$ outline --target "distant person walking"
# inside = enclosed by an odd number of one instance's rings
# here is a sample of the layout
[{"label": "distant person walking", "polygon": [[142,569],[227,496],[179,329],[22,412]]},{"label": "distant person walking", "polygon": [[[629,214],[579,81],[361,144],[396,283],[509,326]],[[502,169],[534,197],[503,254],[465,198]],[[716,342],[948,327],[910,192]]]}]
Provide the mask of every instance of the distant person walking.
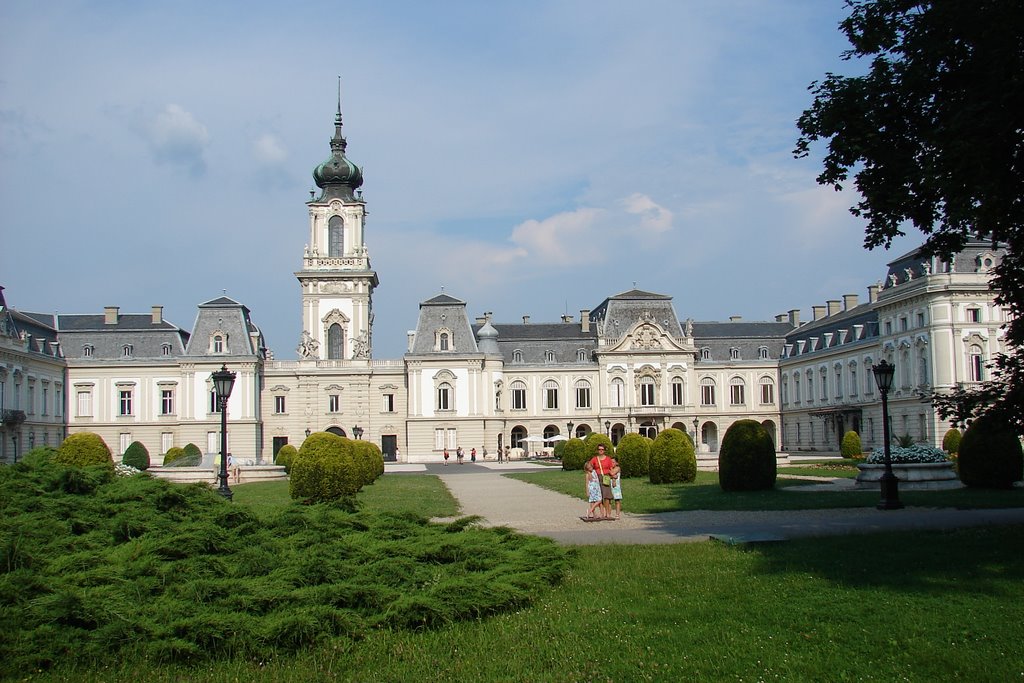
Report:
[{"label": "distant person walking", "polygon": [[462,447],[458,446],[456,450],[456,457],[458,465],[464,464],[464,453]]},{"label": "distant person walking", "polygon": [[502,463],[503,461],[503,450],[500,446],[497,450],[497,457],[498,463]]},{"label": "distant person walking", "polygon": [[446,447],[443,451],[444,465],[447,466],[450,455],[448,450]]},{"label": "distant person walking", "polygon": [[475,447],[471,449],[470,457],[471,459],[471,463],[475,463],[476,461],[476,451]]}]

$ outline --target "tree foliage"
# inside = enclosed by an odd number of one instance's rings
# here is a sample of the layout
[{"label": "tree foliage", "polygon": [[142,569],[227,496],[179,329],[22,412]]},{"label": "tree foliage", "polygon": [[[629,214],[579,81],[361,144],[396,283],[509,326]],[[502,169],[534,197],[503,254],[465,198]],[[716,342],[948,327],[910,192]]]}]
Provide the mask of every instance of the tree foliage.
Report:
[{"label": "tree foliage", "polygon": [[1021,142],[1021,113],[1024,109],[1024,3],[1008,0],[974,0],[967,2],[932,0],[847,0],[851,15],[839,25],[851,44],[843,59],[870,61],[866,74],[853,77],[830,73],[810,86],[815,100],[799,119],[800,137],[794,154],[805,157],[816,140],[829,141],[818,183],[841,189],[851,177],[861,199],[850,211],[867,222],[865,247],[889,246],[908,223],[927,236],[923,252],[948,258],[976,236],[1007,247],[1005,256],[992,272],[991,283],[997,302],[1008,309],[1011,321],[1007,327],[1008,353],[996,356],[991,380],[979,389],[964,389],[932,397],[940,414],[961,424],[976,414],[993,411],[1024,435],[1024,192],[1024,146]]}]

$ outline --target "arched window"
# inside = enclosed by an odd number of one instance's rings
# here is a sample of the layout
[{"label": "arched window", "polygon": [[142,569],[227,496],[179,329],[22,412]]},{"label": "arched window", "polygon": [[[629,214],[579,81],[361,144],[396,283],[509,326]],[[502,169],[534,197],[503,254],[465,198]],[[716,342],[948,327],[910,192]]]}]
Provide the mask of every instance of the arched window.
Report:
[{"label": "arched window", "polygon": [[656,389],[654,378],[647,376],[640,379],[639,391],[640,405],[645,406],[652,406],[656,403],[655,399]]},{"label": "arched window", "polygon": [[550,410],[558,409],[558,384],[553,380],[548,380],[543,383],[544,399],[544,408]]},{"label": "arched window", "polygon": [[684,405],[685,397],[685,386],[682,378],[678,377],[674,377],[671,382],[672,402],[672,406],[679,406]]},{"label": "arched window", "polygon": [[733,378],[730,382],[730,405],[735,406],[741,406],[745,404],[745,382],[740,378]]},{"label": "arched window", "polygon": [[924,385],[929,384],[929,370],[927,349],[922,347],[919,351],[919,384]]},{"label": "arched window", "polygon": [[544,353],[544,361],[547,363],[553,363],[555,359],[554,352],[550,350],[546,350]]},{"label": "arched window", "polygon": [[760,360],[765,360],[769,358],[769,349],[765,346],[761,346],[758,350],[758,356]]},{"label": "arched window", "polygon": [[523,363],[523,354],[521,350],[514,350],[513,353],[513,363]]},{"label": "arched window", "polygon": [[343,243],[344,221],[340,216],[333,216],[329,219],[328,228],[328,257],[339,257],[343,256]]},{"label": "arched window", "polygon": [[706,347],[700,349],[700,360],[711,360],[711,353],[710,348]]},{"label": "arched window", "polygon": [[334,323],[328,329],[328,359],[342,359],[344,356],[344,331],[340,324]]},{"label": "arched window", "polygon": [[578,380],[575,384],[576,408],[581,409],[587,409],[591,408],[591,386],[588,380]]},{"label": "arched window", "polygon": [[213,353],[223,353],[225,349],[224,348],[224,340],[223,336],[218,334],[213,337]]},{"label": "arched window", "polygon": [[763,377],[759,380],[760,392],[760,403],[763,405],[773,404],[775,401],[774,381],[769,377]]},{"label": "arched window", "polygon": [[623,407],[624,405],[625,388],[624,381],[620,378],[613,378],[609,385],[609,405],[612,407]]},{"label": "arched window", "polygon": [[446,382],[441,382],[437,388],[437,410],[442,411],[453,410],[453,405],[452,386]]},{"label": "arched window", "polygon": [[577,362],[581,363],[586,362],[586,349],[577,349]]},{"label": "arched window", "polygon": [[982,347],[976,344],[969,347],[969,375],[971,381],[979,382],[984,380],[984,359]]},{"label": "arched window", "polygon": [[527,388],[525,382],[517,380],[510,384],[511,402],[511,406],[512,410],[527,410]]},{"label": "arched window", "polygon": [[439,350],[445,351],[449,350],[449,336],[447,332],[442,332],[439,336]]},{"label": "arched window", "polygon": [[849,374],[849,383],[851,396],[856,396],[859,388],[858,382],[857,367],[856,360],[850,363],[848,370]]},{"label": "arched window", "polygon": [[740,349],[737,347],[731,347],[730,350],[730,360],[740,360]]},{"label": "arched window", "polygon": [[801,381],[799,373],[793,375],[794,382],[793,399],[794,403],[800,404],[801,400]]},{"label": "arched window", "polygon": [[711,378],[705,377],[700,380],[701,394],[701,405],[706,406],[714,406],[716,403],[716,386],[714,380]]}]

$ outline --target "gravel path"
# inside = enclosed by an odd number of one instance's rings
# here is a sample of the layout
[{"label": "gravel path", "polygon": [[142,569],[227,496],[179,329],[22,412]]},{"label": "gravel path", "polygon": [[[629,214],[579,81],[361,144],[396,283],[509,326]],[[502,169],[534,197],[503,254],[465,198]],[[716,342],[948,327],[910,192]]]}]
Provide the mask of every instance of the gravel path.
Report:
[{"label": "gravel path", "polygon": [[790,511],[690,511],[643,515],[624,513],[622,520],[589,522],[579,519],[589,508],[585,501],[502,476],[502,472],[538,469],[534,465],[515,463],[505,465],[468,463],[461,466],[426,465],[415,469],[438,475],[461,504],[461,515],[479,515],[487,526],[508,526],[522,532],[551,538],[563,544],[652,544],[703,541],[713,536],[727,542],[761,542],[807,537],[902,530],[942,529],[1005,524],[1024,524],[1024,509],[971,510],[917,508],[883,511],[872,508]]}]

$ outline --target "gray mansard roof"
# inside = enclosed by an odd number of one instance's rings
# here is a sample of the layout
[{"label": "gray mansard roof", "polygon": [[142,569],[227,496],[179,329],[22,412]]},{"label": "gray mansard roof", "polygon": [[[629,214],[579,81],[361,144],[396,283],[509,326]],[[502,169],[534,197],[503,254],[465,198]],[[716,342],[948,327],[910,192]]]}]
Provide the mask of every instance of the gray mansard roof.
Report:
[{"label": "gray mansard roof", "polygon": [[210,343],[215,334],[220,333],[227,336],[226,356],[249,356],[262,354],[264,345],[261,330],[251,321],[249,308],[234,300],[223,296],[216,299],[200,304],[193,330],[185,351],[186,356],[206,356],[210,354]]},{"label": "gray mansard roof", "polygon": [[723,322],[713,321],[693,322],[694,345],[698,350],[707,349],[710,355],[709,360],[715,362],[734,360],[732,356],[732,349],[738,349],[738,360],[759,360],[759,349],[765,347],[768,351],[768,358],[777,359],[781,356],[785,341],[785,335],[794,329],[789,322],[745,321],[737,321]]},{"label": "gray mansard roof", "polygon": [[[580,363],[579,356],[580,349],[584,352],[584,363],[594,363],[593,354],[597,347],[597,332],[595,327],[591,326],[589,332],[582,332],[582,327],[580,322],[504,324],[490,323],[498,331],[497,344],[505,363],[526,365],[560,363]],[[553,352],[553,360],[546,360],[547,351]],[[522,360],[516,361],[516,351],[518,351]]]},{"label": "gray mansard roof", "polygon": [[[413,346],[409,354],[416,355],[447,355],[480,354],[476,338],[466,313],[466,302],[443,293],[421,303]],[[448,350],[442,351],[437,348],[437,335],[442,332],[450,333]]]}]

